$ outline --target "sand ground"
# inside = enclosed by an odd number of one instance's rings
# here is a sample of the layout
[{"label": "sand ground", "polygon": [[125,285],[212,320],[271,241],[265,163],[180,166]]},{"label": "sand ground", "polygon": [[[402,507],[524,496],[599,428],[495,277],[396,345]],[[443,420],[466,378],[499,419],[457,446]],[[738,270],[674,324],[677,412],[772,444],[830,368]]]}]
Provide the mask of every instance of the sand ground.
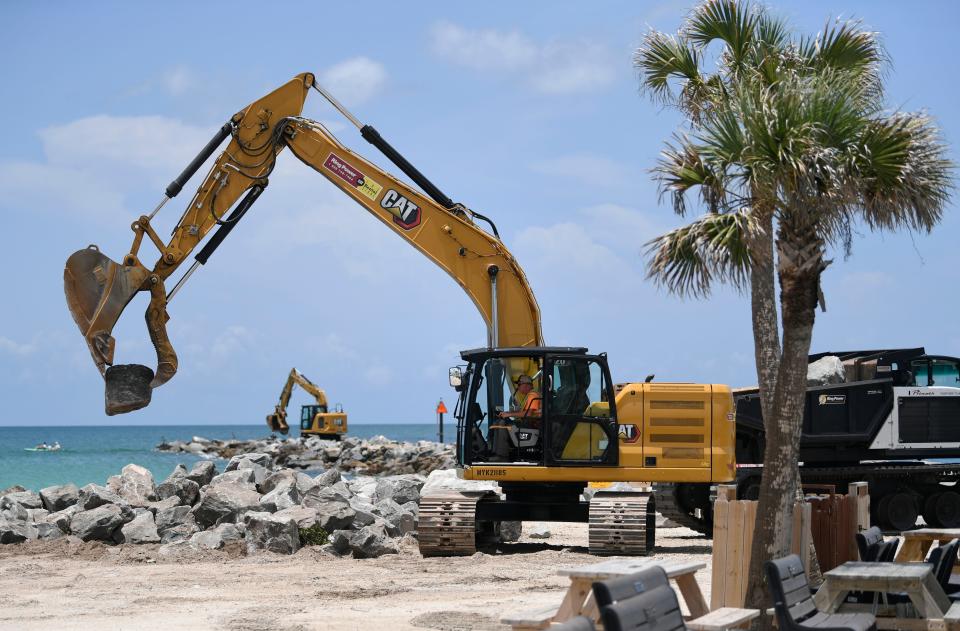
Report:
[{"label": "sand ground", "polygon": [[[0,629],[32,630],[37,629],[221,629],[254,630],[358,629],[384,631],[411,629],[464,630],[509,629],[499,623],[501,615],[551,603],[560,603],[569,581],[555,574],[560,567],[584,565],[599,560],[587,554],[587,533],[585,524],[550,524],[552,536],[544,542],[525,538],[494,551],[461,558],[422,558],[414,545],[399,554],[368,560],[333,557],[309,547],[292,556],[265,554],[245,556],[239,548],[177,559],[159,557],[156,545],[106,547],[98,543],[36,542],[0,547]],[[707,567],[696,576],[709,603],[711,542],[691,530],[679,528],[658,530],[655,559],[686,559],[707,562]]]}]

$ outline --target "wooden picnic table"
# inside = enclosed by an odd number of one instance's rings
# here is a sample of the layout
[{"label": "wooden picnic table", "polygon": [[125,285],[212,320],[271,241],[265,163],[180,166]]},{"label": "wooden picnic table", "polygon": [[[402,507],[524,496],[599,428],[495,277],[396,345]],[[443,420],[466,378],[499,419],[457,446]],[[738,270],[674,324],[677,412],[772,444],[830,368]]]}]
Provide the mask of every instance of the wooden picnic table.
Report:
[{"label": "wooden picnic table", "polygon": [[[888,563],[848,562],[825,573],[823,583],[813,598],[819,610],[828,613],[837,612],[844,605],[847,593],[857,591],[891,593],[907,593],[920,618],[942,620],[952,604],[933,575],[931,565],[924,563]],[[887,628],[911,628],[910,619],[886,619],[887,624],[880,625],[882,618],[878,618],[878,625]]]},{"label": "wooden picnic table", "polygon": [[[923,561],[935,540],[939,545],[943,545],[956,538],[960,538],[960,529],[952,528],[925,528],[901,532],[904,541],[896,556],[896,562],[910,562]],[[954,564],[953,573],[960,573],[960,564]]]},{"label": "wooden picnic table", "polygon": [[511,625],[514,630],[548,628],[551,623],[563,622],[579,615],[587,616],[599,622],[599,612],[592,595],[592,583],[636,573],[655,565],[661,566],[671,580],[675,581],[692,617],[698,618],[709,613],[709,608],[695,578],[696,571],[705,568],[706,564],[702,562],[658,561],[647,559],[613,559],[580,567],[559,569],[558,575],[570,577],[570,585],[559,608],[552,606],[501,618],[501,622]]}]

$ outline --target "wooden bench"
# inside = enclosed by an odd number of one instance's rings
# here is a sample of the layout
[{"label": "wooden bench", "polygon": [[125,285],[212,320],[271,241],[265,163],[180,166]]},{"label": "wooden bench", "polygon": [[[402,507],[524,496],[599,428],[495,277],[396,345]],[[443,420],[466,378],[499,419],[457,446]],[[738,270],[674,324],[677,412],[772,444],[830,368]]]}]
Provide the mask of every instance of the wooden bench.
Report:
[{"label": "wooden bench", "polygon": [[759,616],[760,611],[756,609],[745,609],[729,607],[721,607],[701,617],[686,621],[686,626],[695,631],[720,631],[740,627],[751,620]]},{"label": "wooden bench", "polygon": [[559,605],[554,604],[507,615],[501,617],[501,623],[510,625],[514,631],[535,631],[549,628],[552,622],[558,613]]}]

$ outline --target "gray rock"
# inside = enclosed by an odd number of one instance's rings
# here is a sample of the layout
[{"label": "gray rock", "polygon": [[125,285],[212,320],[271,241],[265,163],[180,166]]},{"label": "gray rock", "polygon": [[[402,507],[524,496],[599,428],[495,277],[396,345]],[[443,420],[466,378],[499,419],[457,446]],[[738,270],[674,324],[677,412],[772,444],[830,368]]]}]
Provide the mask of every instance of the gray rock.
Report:
[{"label": "gray rock", "polygon": [[160,543],[160,538],[154,518],[154,514],[147,509],[139,514],[131,521],[121,527],[121,536],[122,542],[135,544],[154,543]]},{"label": "gray rock", "polygon": [[300,548],[299,534],[296,521],[289,517],[278,517],[273,514],[265,512],[249,512],[244,516],[245,534],[248,555],[263,550],[284,554],[292,554]]},{"label": "gray rock", "polygon": [[31,539],[36,539],[38,536],[37,529],[35,525],[24,520],[11,520],[4,517],[0,517],[0,544],[19,543]]},{"label": "gray rock", "polygon": [[403,510],[400,505],[391,499],[387,498],[379,501],[374,506],[375,513],[380,515],[385,521],[388,534],[393,537],[401,536],[416,529],[416,520],[412,514]]},{"label": "gray rock", "polygon": [[376,490],[378,479],[370,476],[359,476],[347,482],[350,493],[362,496],[371,501]]},{"label": "gray rock", "polygon": [[186,478],[188,474],[186,467],[182,464],[177,464],[173,470],[170,474],[163,482],[168,482],[180,478]]},{"label": "gray rock", "polygon": [[210,485],[201,495],[201,499],[192,510],[197,524],[203,528],[207,528],[218,523],[239,521],[243,514],[249,511],[258,511],[260,496],[255,490],[242,485],[224,484]]},{"label": "gray rock", "polygon": [[418,475],[403,475],[383,478],[377,481],[373,497],[375,503],[385,499],[390,499],[399,504],[419,501],[420,495],[420,489],[424,486],[426,479]]},{"label": "gray rock", "polygon": [[270,469],[259,464],[246,459],[239,461],[239,463],[236,471],[249,470],[253,472],[253,482],[257,485],[262,484],[271,473]]},{"label": "gray rock", "polygon": [[29,490],[20,485],[15,485],[0,491],[0,497],[6,496],[11,493],[28,491]]},{"label": "gray rock", "polygon": [[95,508],[77,513],[71,518],[70,527],[72,533],[84,541],[96,540],[107,541],[113,541],[115,532],[125,523],[133,519],[133,512],[127,507],[122,507],[115,504],[106,504]]},{"label": "gray rock", "polygon": [[195,534],[190,538],[190,542],[193,547],[213,550],[222,548],[227,542],[240,540],[244,537],[236,524],[228,523],[224,523],[213,529]]},{"label": "gray rock", "polygon": [[297,473],[289,469],[282,469],[272,473],[258,486],[260,492],[266,494],[272,491],[279,486],[283,485],[285,486],[297,484]]},{"label": "gray rock", "polygon": [[181,505],[179,496],[172,496],[156,502],[149,502],[143,508],[149,510],[155,514],[163,510]]},{"label": "gray rock", "polygon": [[0,509],[5,508],[8,504],[16,503],[26,509],[38,509],[43,508],[43,504],[39,495],[30,491],[23,491],[19,492],[12,492],[5,495],[0,499]]},{"label": "gray rock", "polygon": [[350,552],[350,540],[354,533],[348,530],[334,530],[329,537],[329,544],[335,552],[342,554],[346,554]]},{"label": "gray rock", "polygon": [[66,484],[47,487],[40,490],[39,494],[44,508],[51,512],[56,512],[64,509],[77,502],[78,498],[79,490],[74,484]]},{"label": "gray rock", "polygon": [[390,538],[382,524],[372,524],[354,532],[349,541],[350,548],[355,558],[376,558],[385,554],[395,554],[399,552],[397,543]]},{"label": "gray rock", "polygon": [[77,504],[82,510],[89,510],[107,504],[128,505],[127,501],[117,494],[105,487],[90,483],[79,490]]},{"label": "gray rock", "polygon": [[316,509],[302,506],[294,506],[276,512],[275,516],[286,519],[287,518],[293,519],[296,523],[299,529],[309,528],[317,524],[319,518]]},{"label": "gray rock", "polygon": [[260,498],[260,504],[263,510],[273,512],[293,507],[300,504],[302,496],[294,480],[287,484],[276,488]]},{"label": "gray rock", "polygon": [[522,532],[522,522],[518,521],[502,521],[500,524],[500,537],[502,541],[509,542],[515,542],[520,539]]},{"label": "gray rock", "polygon": [[28,521],[30,516],[27,508],[20,504],[15,502],[9,502],[4,505],[2,509],[0,509],[0,516],[10,521]]},{"label": "gray rock", "polygon": [[38,539],[45,540],[49,540],[59,538],[65,536],[66,534],[57,524],[44,521],[40,521],[35,524]]},{"label": "gray rock", "polygon": [[177,497],[180,503],[187,505],[193,505],[196,501],[199,495],[200,486],[194,481],[188,478],[185,473],[182,477],[170,478],[157,486],[156,491],[158,499],[167,499],[173,497]]},{"label": "gray rock", "polygon": [[354,527],[362,527],[374,523],[376,519],[374,512],[374,505],[360,497],[354,497],[349,502],[351,509],[353,509],[355,514],[353,524]]},{"label": "gray rock", "polygon": [[155,483],[151,472],[145,468],[135,464],[129,464],[122,468],[120,476],[111,476],[107,482],[107,487],[132,505],[142,506],[149,502],[157,500]]},{"label": "gray rock", "polygon": [[47,524],[51,524],[55,526],[64,534],[71,534],[70,525],[72,518],[76,513],[82,511],[78,505],[74,504],[64,510],[52,513],[48,513],[46,516],[42,517],[39,523]]},{"label": "gray rock", "polygon": [[495,481],[490,480],[486,481],[464,480],[457,477],[457,472],[454,468],[444,470],[435,470],[430,473],[424,485],[420,490],[420,495],[423,496],[434,490],[481,491],[489,490],[494,491],[499,493],[499,487]]},{"label": "gray rock", "polygon": [[194,465],[186,477],[195,482],[201,487],[208,485],[217,473],[216,465],[211,461],[200,461]]},{"label": "gray rock", "polygon": [[268,469],[272,464],[272,459],[268,454],[262,453],[246,453],[232,457],[225,468],[225,471],[232,471],[241,468],[240,464],[244,461],[248,461]]},{"label": "gray rock", "polygon": [[330,468],[314,478],[316,483],[322,486],[329,486],[341,481],[341,473],[336,469]]},{"label": "gray rock", "polygon": [[304,473],[296,472],[296,484],[301,493],[304,494],[319,483],[315,479]]},{"label": "gray rock", "polygon": [[821,386],[844,383],[846,380],[845,370],[842,362],[837,356],[826,356],[810,364],[809,363],[807,371],[807,386]]},{"label": "gray rock", "polygon": [[166,544],[179,541],[189,540],[193,535],[200,530],[194,521],[189,522],[176,525],[163,530],[160,534],[162,544]]},{"label": "gray rock", "polygon": [[538,522],[531,525],[527,530],[527,535],[532,539],[546,539],[550,538],[552,534],[548,524]]},{"label": "gray rock", "polygon": [[190,541],[186,539],[181,539],[169,542],[165,542],[157,550],[158,557],[165,559],[177,559],[193,555],[197,549],[191,545]]},{"label": "gray rock", "polygon": [[349,501],[331,493],[328,488],[318,486],[308,492],[301,502],[303,506],[316,509],[318,516],[318,521],[324,529],[329,533],[335,530],[349,528],[356,515],[355,511],[351,507]]},{"label": "gray rock", "polygon": [[50,514],[47,510],[40,508],[33,509],[29,508],[26,510],[28,521],[35,523],[41,520],[45,517]]},{"label": "gray rock", "polygon": [[256,490],[256,472],[249,468],[239,470],[232,470],[213,477],[209,486],[215,486],[223,484],[231,485],[242,484],[248,486],[251,490]]},{"label": "gray rock", "polygon": [[185,524],[191,524],[196,527],[195,520],[190,507],[186,506],[176,506],[157,511],[155,518],[155,523],[158,531],[161,535],[167,530],[174,527]]}]

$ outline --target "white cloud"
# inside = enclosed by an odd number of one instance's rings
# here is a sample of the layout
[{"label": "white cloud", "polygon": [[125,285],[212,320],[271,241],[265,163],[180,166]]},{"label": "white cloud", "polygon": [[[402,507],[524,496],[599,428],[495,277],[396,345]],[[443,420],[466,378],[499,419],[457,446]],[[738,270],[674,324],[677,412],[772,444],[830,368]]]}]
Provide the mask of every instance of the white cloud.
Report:
[{"label": "white cloud", "polygon": [[531,169],[542,174],[579,180],[593,187],[622,188],[629,177],[629,170],[623,165],[605,157],[587,153],[578,153],[559,156],[536,162],[531,165]]},{"label": "white cloud", "polygon": [[380,387],[389,385],[393,380],[393,371],[387,366],[380,363],[377,363],[368,367],[364,372],[364,377],[369,385]]},{"label": "white cloud", "polygon": [[0,351],[14,355],[24,357],[33,354],[36,349],[36,345],[31,343],[25,344],[19,343],[4,336],[0,336]]},{"label": "white cloud", "polygon": [[195,85],[196,81],[192,71],[182,65],[168,70],[164,73],[161,79],[161,83],[166,90],[171,94],[175,96],[182,95]]},{"label": "white cloud", "polygon": [[218,358],[223,359],[244,351],[251,346],[254,339],[254,335],[250,330],[243,326],[237,325],[230,325],[220,332],[214,340],[211,347],[211,354]]},{"label": "white cloud", "polygon": [[322,86],[330,91],[333,96],[346,105],[357,105],[367,101],[380,92],[386,82],[387,76],[386,70],[382,64],[366,57],[361,56],[352,58],[339,63],[325,70],[320,76],[320,82]]},{"label": "white cloud", "polygon": [[547,94],[569,94],[596,90],[610,84],[615,76],[614,67],[608,50],[603,45],[585,40],[559,40],[543,44],[535,42],[519,31],[504,32],[492,29],[468,29],[447,21],[440,21],[433,26],[431,33],[433,51],[453,63],[479,71],[516,75],[536,91]]}]

